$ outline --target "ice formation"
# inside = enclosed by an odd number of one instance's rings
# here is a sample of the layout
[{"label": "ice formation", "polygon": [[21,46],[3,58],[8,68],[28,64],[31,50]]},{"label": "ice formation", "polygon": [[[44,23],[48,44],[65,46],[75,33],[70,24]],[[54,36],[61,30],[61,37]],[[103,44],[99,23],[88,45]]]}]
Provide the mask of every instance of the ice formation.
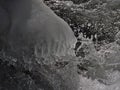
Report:
[{"label": "ice formation", "polygon": [[[0,88],[2,88],[8,90],[36,90],[40,89],[49,90],[77,90],[79,81],[77,73],[75,70],[75,68],[72,63],[66,66],[64,66],[64,59],[61,57],[68,56],[74,56],[72,49],[76,41],[76,40],[72,31],[69,26],[50,9],[41,1],[43,0],[10,0],[12,1],[6,0],[1,0],[0,3],[1,8],[0,9],[0,15],[2,16],[1,20],[3,19],[5,20],[5,24],[4,25],[1,21],[2,24],[0,27],[0,31],[4,32],[6,34],[3,34],[0,38],[0,48],[2,53],[0,53],[0,59],[3,64],[1,64],[5,67],[0,67],[0,70],[4,70],[4,71],[0,73],[0,78],[2,78],[3,80],[0,79]],[[60,61],[63,60],[63,63],[59,69],[56,63],[58,62],[56,61]],[[3,28],[8,26],[7,22],[6,17],[10,17],[10,19],[9,28]],[[18,81],[18,84],[16,83],[15,82],[13,78]],[[7,82],[7,80],[10,80],[9,84],[5,82]],[[31,84],[27,83],[31,81]],[[24,85],[22,84],[24,81]],[[71,60],[66,60],[69,61]],[[11,72],[6,72],[9,71]],[[5,75],[3,74],[6,73]],[[25,82],[24,80],[25,77]]]}]

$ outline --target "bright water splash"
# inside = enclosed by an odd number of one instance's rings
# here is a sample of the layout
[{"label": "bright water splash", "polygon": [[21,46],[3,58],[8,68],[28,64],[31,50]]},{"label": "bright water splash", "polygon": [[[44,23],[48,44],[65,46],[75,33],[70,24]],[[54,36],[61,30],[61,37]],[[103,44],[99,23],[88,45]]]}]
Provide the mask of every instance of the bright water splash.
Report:
[{"label": "bright water splash", "polygon": [[[80,86],[79,90],[120,90],[120,81],[119,81],[116,83],[112,85],[105,85],[101,83],[96,80],[93,80],[80,76]],[[120,75],[120,72],[119,73]]]},{"label": "bright water splash", "polygon": [[[84,67],[87,71],[83,71],[85,72],[81,73],[80,78],[80,86],[79,90],[120,90],[120,77],[119,60],[120,60],[119,56],[120,50],[119,51],[120,47],[116,42],[109,44],[105,46],[99,51],[94,51],[94,48],[90,46],[92,45],[88,43],[82,46],[86,50],[83,52],[88,52],[82,61],[80,65]],[[85,47],[83,46],[87,46]],[[82,72],[81,70],[80,72]],[[90,52],[92,53],[89,53]]]}]

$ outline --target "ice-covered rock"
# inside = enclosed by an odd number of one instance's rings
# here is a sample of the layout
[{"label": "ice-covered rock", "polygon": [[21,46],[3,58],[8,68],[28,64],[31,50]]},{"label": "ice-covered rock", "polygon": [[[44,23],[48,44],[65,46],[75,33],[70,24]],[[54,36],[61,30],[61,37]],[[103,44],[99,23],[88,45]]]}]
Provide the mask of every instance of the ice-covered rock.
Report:
[{"label": "ice-covered rock", "polygon": [[[68,25],[67,23],[66,23],[60,18],[41,1],[43,0],[10,0],[12,1],[6,0],[1,0],[0,3],[1,9],[7,11],[8,15],[6,14],[1,10],[0,10],[0,14],[3,18],[0,17],[0,19],[5,19],[3,20],[7,21],[5,17],[10,17],[10,24],[9,22],[10,27],[9,28],[3,28],[6,33],[1,37],[0,38],[0,44],[2,44],[0,47],[2,53],[0,53],[0,62],[1,60],[0,66],[1,64],[0,70],[4,70],[3,71],[0,75],[0,88],[2,88],[5,90],[36,90],[40,89],[45,90],[77,90],[78,88],[79,81],[77,73],[75,68],[76,68],[72,62],[67,65],[61,62],[60,63],[60,69],[55,62],[60,61],[65,59],[61,57],[70,56],[74,56],[72,49],[74,45],[76,40],[72,31]],[[5,24],[1,25],[0,28],[0,32],[2,27],[7,27],[6,21]],[[9,82],[9,84],[7,80],[11,81]],[[67,60],[68,62],[71,60]]]}]

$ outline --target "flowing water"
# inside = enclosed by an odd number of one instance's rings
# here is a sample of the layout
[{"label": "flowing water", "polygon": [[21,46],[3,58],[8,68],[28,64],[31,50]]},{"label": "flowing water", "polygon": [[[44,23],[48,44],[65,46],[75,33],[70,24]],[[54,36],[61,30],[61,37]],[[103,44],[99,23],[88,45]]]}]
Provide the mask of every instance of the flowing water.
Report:
[{"label": "flowing water", "polygon": [[[90,76],[89,80],[87,77],[78,74],[77,71],[77,64],[79,63],[79,59],[74,56],[73,46],[74,46],[76,40],[70,28],[67,23],[66,23],[52,12],[50,9],[41,2],[43,0],[18,0],[19,2],[12,0],[15,3],[10,3],[9,8],[11,16],[12,24],[10,33],[9,33],[3,37],[8,37],[6,41],[5,39],[5,43],[1,42],[0,42],[2,45],[7,47],[0,47],[3,51],[0,55],[0,90],[55,90],[120,90],[120,80],[119,82],[120,77],[120,73],[116,71],[112,73],[112,79],[109,79],[114,81],[114,77],[117,77],[117,79],[115,78],[115,82],[109,85],[105,84],[104,83],[102,79],[103,79],[104,75],[101,74],[105,73],[104,69],[99,68],[95,67],[94,66],[93,71],[89,67],[90,73],[89,71],[86,75]],[[7,16],[0,14],[0,16],[2,16],[5,21],[5,26],[8,25],[8,24],[5,19]],[[5,29],[1,23],[0,29]],[[2,12],[6,14],[7,13],[2,11],[4,10],[0,10]],[[2,36],[2,38],[0,37],[4,42],[4,40]],[[95,79],[93,81],[91,77]],[[94,70],[95,72],[96,70],[95,75],[94,74]],[[102,80],[101,82],[97,80]],[[99,70],[101,71],[103,72],[99,72]],[[110,82],[112,81],[107,80]],[[104,79],[107,81],[105,78]]]}]

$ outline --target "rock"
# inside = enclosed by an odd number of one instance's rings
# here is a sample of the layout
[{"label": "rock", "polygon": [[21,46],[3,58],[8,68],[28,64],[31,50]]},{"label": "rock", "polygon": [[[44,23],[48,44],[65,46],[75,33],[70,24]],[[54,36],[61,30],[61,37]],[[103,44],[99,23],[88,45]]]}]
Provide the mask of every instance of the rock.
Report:
[{"label": "rock", "polygon": [[[45,90],[78,90],[79,78],[78,80],[79,77],[76,71],[76,67],[75,67],[74,63],[70,63],[64,67],[58,69],[55,65],[56,61],[61,61],[61,58],[64,62],[64,60],[63,56],[74,56],[74,54],[71,49],[74,45],[76,41],[76,40],[72,31],[68,25],[67,23],[66,23],[60,18],[51,11],[42,1],[43,0],[10,0],[12,1],[6,0],[2,0],[0,6],[5,8],[3,10],[7,10],[10,17],[10,28],[4,30],[6,31],[7,30],[7,33],[3,35],[3,38],[0,37],[1,41],[0,42],[4,47],[0,47],[1,51],[0,55],[0,59],[2,63],[5,63],[0,69],[3,70],[3,73],[0,73],[0,87],[4,89],[5,90],[36,90],[40,89]],[[8,26],[4,23],[4,27]],[[11,66],[15,69],[10,68]],[[2,65],[1,63],[0,66]]]}]

